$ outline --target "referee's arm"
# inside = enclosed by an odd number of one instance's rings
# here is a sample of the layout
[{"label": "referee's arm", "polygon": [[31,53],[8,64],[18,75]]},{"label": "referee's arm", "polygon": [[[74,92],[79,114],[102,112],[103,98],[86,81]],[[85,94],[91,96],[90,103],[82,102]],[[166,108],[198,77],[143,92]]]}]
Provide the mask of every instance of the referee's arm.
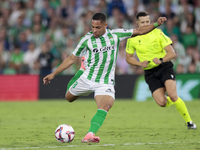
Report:
[{"label": "referee's arm", "polygon": [[140,66],[144,68],[146,68],[149,62],[147,61],[140,62],[133,58],[133,54],[126,53],[126,62],[131,65]]},{"label": "referee's arm", "polygon": [[167,20],[166,17],[159,17],[157,23],[152,24],[143,26],[136,29],[133,29],[133,33],[131,37],[135,37],[136,36],[145,34],[151,31],[157,27],[161,25]]},{"label": "referee's arm", "polygon": [[[164,48],[166,52],[166,55],[161,59],[163,59],[163,63],[166,62],[170,61],[171,60],[176,57],[176,55],[175,51],[171,45],[168,45]],[[160,59],[158,58],[154,58],[153,61],[155,64],[161,64],[162,63]]]}]

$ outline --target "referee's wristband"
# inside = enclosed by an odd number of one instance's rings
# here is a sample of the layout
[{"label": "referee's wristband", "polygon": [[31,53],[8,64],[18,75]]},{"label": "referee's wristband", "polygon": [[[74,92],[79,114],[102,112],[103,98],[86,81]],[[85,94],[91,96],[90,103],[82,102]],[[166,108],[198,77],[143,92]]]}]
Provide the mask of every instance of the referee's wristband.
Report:
[{"label": "referee's wristband", "polygon": [[159,26],[157,22],[153,24],[155,25],[153,26],[158,27]]}]

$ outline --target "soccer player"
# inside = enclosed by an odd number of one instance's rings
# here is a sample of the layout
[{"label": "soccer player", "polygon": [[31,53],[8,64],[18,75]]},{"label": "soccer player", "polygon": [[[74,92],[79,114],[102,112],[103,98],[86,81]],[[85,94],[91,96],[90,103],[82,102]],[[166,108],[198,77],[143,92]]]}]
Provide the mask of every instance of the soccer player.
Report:
[{"label": "soccer player", "polygon": [[94,92],[94,97],[96,101],[97,107],[97,111],[91,121],[91,125],[88,132],[81,142],[86,143],[90,142],[94,142],[98,143],[100,140],[100,138],[95,136],[95,134],[99,129],[103,123],[107,114],[107,113],[112,106],[114,102],[115,98],[115,91],[114,87],[115,79],[115,68],[118,50],[120,41],[129,38],[139,35],[147,33],[154,29],[159,25],[163,24],[166,19],[165,17],[158,18],[156,25],[152,24],[135,29],[115,29],[113,30],[107,29],[106,16],[102,13],[97,13],[92,16],[91,25],[92,31],[91,31],[81,38],[77,46],[70,56],[64,60],[60,66],[52,73],[43,78],[43,83],[47,84],[59,73],[66,69],[71,65],[76,62],[79,57],[84,53],[85,59],[85,71],[79,70],[72,80],[69,83],[68,89],[65,96],[66,100],[72,102],[81,96],[87,95]]},{"label": "soccer player", "polygon": [[[171,47],[172,42],[170,38],[165,35],[160,29],[155,29],[147,34],[136,36],[138,37],[128,39],[126,47],[126,62],[132,65],[140,66],[144,69],[145,75],[145,80],[148,85],[154,99],[159,106],[164,107],[168,107],[173,104],[176,106],[177,111],[181,114],[185,121],[188,129],[196,129],[196,125],[192,121],[189,114],[186,106],[182,99],[177,95],[176,83],[175,79],[175,75],[172,62],[170,60],[176,56],[175,52],[172,46]],[[143,11],[136,14],[137,23],[139,27],[145,26],[150,24],[150,19],[148,13]],[[138,61],[132,57],[135,51],[140,61]],[[165,95],[165,92],[167,92],[168,96]]]}]

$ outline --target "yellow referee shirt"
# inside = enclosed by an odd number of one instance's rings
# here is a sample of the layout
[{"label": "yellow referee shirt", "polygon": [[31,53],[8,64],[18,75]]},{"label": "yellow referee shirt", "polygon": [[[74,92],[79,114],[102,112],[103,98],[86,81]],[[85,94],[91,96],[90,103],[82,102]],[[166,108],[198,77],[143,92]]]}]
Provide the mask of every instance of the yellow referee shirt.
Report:
[{"label": "yellow referee shirt", "polygon": [[126,47],[126,52],[130,54],[134,54],[135,51],[140,61],[142,62],[146,60],[150,62],[146,68],[142,68],[145,70],[151,69],[157,66],[153,61],[154,58],[162,58],[166,55],[166,51],[164,49],[166,46],[172,44],[172,43],[171,39],[164,34],[160,29],[154,29],[154,30],[150,32],[147,34],[138,36],[128,39]]}]

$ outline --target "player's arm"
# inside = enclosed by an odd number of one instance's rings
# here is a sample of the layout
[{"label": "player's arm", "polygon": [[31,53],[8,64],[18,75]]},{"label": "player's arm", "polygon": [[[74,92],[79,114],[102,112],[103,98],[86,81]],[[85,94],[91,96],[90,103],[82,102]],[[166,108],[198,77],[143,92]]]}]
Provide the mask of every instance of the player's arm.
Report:
[{"label": "player's arm", "polygon": [[148,64],[148,61],[138,62],[140,61],[137,61],[134,57],[133,59],[133,54],[126,53],[126,62],[131,65],[140,66],[144,68],[146,68]]},{"label": "player's arm", "polygon": [[43,84],[47,84],[50,83],[50,82],[55,76],[69,67],[78,60],[79,57],[76,56],[72,54],[70,56],[66,58],[58,68],[52,73],[43,78]]},{"label": "player's arm", "polygon": [[153,61],[155,64],[159,64],[170,61],[171,60],[176,57],[176,54],[172,46],[170,45],[168,45],[164,48],[167,54],[162,58],[154,58]]},{"label": "player's arm", "polygon": [[143,26],[136,29],[133,29],[133,33],[131,37],[135,37],[136,36],[145,34],[151,31],[157,27],[161,25],[167,20],[166,17],[159,17],[156,23],[148,25]]}]

